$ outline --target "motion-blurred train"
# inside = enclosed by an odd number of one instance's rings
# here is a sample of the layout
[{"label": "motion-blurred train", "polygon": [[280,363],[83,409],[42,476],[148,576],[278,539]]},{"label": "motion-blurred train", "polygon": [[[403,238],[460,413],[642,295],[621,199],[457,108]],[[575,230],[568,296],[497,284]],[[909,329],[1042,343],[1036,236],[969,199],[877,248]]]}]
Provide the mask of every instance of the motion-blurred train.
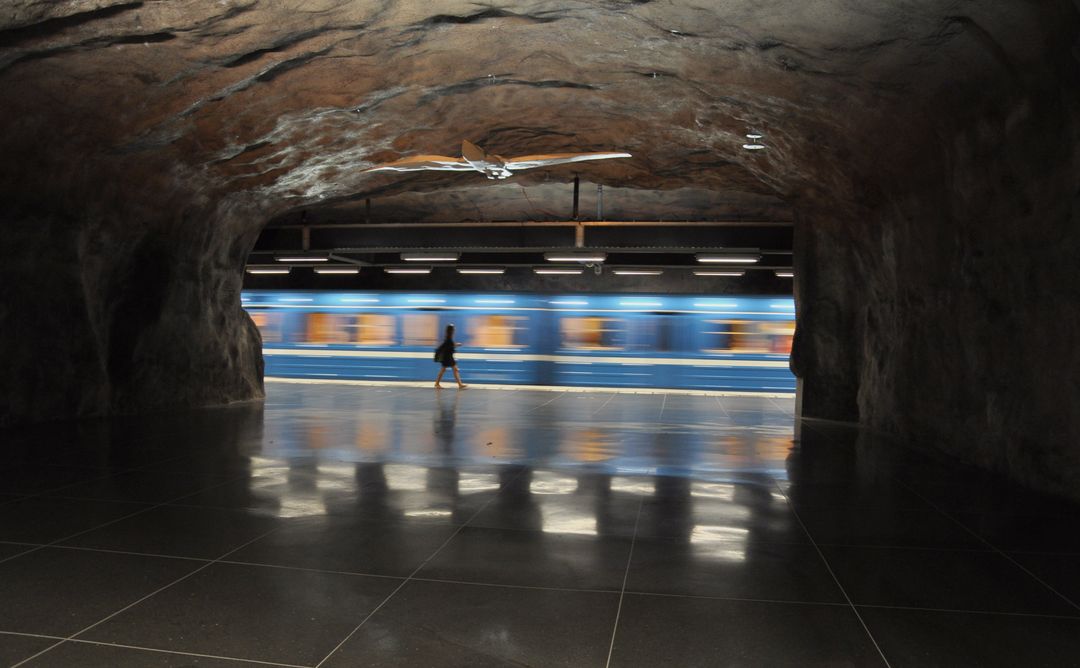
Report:
[{"label": "motion-blurred train", "polygon": [[505,384],[610,387],[671,388],[749,392],[794,392],[795,379],[787,366],[794,332],[794,306],[791,298],[621,294],[547,295],[503,293],[483,294],[455,293],[244,291],[241,300],[262,334],[267,377],[402,381],[431,380],[437,372],[432,350],[440,343],[446,324],[454,324],[459,345],[456,358],[466,382]]}]

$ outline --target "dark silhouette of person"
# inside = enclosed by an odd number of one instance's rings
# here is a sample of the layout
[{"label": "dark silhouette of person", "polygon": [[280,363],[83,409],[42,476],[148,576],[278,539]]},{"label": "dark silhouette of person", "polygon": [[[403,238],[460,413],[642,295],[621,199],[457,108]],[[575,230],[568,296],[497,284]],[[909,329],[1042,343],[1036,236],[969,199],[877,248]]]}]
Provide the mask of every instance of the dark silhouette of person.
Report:
[{"label": "dark silhouette of person", "polygon": [[436,361],[440,362],[442,366],[435,381],[435,388],[441,388],[441,380],[447,368],[452,369],[454,377],[460,389],[467,387],[462,381],[456,363],[454,356],[454,352],[459,344],[454,342],[453,338],[454,330],[454,324],[448,324],[446,327],[444,340],[436,350]]}]

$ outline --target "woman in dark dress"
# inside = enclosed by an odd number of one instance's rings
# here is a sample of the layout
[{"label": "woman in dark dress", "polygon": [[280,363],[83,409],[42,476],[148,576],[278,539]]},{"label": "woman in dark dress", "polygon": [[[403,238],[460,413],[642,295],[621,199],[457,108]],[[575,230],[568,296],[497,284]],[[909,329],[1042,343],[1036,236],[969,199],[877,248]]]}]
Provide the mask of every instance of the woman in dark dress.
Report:
[{"label": "woman in dark dress", "polygon": [[454,357],[454,352],[458,344],[453,341],[454,325],[448,324],[445,331],[445,337],[442,343],[437,350],[438,359],[441,363],[442,367],[439,372],[435,382],[435,388],[441,388],[441,380],[447,368],[452,369],[454,377],[460,389],[467,387],[462,381]]}]

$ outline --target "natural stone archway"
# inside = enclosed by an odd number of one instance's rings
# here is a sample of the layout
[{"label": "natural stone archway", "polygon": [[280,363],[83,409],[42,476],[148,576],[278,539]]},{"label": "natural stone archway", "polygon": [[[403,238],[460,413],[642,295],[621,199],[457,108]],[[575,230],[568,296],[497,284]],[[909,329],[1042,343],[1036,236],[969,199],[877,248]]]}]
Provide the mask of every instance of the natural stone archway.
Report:
[{"label": "natural stone archway", "polygon": [[[465,137],[501,154],[627,149],[635,159],[525,173],[514,182],[537,185],[577,175],[610,188],[723,194],[717,197],[657,197],[656,216],[723,201],[728,213],[796,209],[799,330],[793,363],[804,380],[807,414],[863,422],[906,437],[921,439],[1041,485],[1065,490],[1080,464],[1075,274],[1077,203],[1077,9],[1074,3],[782,1],[732,0],[713,8],[650,2],[518,2],[484,6],[463,2],[122,2],[74,1],[49,4],[17,0],[0,21],[0,151],[0,211],[4,224],[0,422],[216,403],[260,395],[258,338],[237,300],[244,258],[265,221],[299,210],[348,212],[369,196],[467,218],[505,194],[477,175],[386,175],[361,173],[364,167],[415,153],[454,153]],[[769,149],[754,155],[739,148],[749,128],[765,130]]]}]

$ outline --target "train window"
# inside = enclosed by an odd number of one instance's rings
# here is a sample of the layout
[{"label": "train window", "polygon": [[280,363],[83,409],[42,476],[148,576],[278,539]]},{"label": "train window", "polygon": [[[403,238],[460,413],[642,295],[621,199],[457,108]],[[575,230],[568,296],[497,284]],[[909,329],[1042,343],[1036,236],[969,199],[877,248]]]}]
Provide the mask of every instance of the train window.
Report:
[{"label": "train window", "polygon": [[766,335],[769,341],[769,352],[774,353],[790,355],[792,346],[795,327],[794,321],[769,321],[761,324],[763,333]]},{"label": "train window", "polygon": [[573,349],[598,350],[614,350],[621,349],[622,334],[625,329],[625,323],[622,319],[588,316],[583,317],[564,317],[560,323],[562,347]]},{"label": "train window", "polygon": [[438,315],[429,313],[410,313],[402,316],[403,336],[403,345],[420,346],[433,346],[439,341],[438,322]]},{"label": "train window", "polygon": [[345,344],[350,342],[349,330],[352,326],[351,316],[329,313],[310,313],[307,318],[307,335],[306,339],[307,343],[330,344]]},{"label": "train window", "polygon": [[356,343],[365,346],[390,346],[394,344],[395,326],[393,315],[383,314],[362,313],[357,315],[356,326]]},{"label": "train window", "polygon": [[706,321],[705,342],[704,351],[715,353],[763,353],[770,352],[768,337],[761,332],[757,322],[751,321],[719,320]]},{"label": "train window", "polygon": [[495,314],[475,316],[470,320],[469,337],[469,345],[478,347],[491,348],[524,348],[523,333],[525,329],[526,319],[521,316],[511,316]]},{"label": "train window", "polygon": [[264,311],[251,311],[250,316],[260,332],[263,343],[277,343],[283,341],[283,314]]}]

